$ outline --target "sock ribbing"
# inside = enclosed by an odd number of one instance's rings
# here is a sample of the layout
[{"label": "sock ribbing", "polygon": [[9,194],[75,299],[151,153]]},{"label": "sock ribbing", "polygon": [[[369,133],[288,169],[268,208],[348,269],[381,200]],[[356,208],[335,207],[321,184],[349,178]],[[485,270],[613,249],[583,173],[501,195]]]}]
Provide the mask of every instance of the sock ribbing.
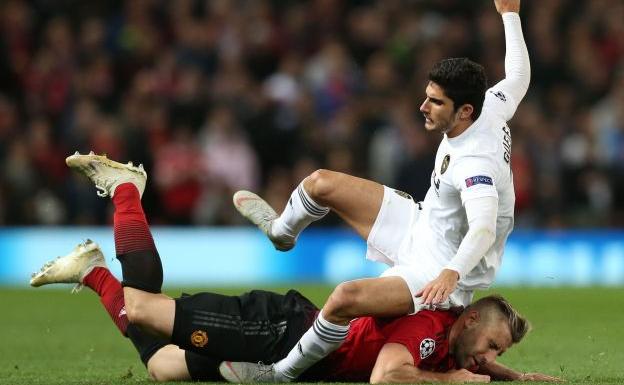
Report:
[{"label": "sock ribbing", "polygon": [[312,199],[305,190],[302,181],[292,193],[288,202],[281,215],[274,221],[271,229],[272,235],[279,237],[284,234],[295,239],[311,223],[322,218],[329,212],[329,208],[321,206]]},{"label": "sock ribbing", "polygon": [[121,255],[138,251],[155,250],[155,245],[149,228],[148,223],[142,208],[140,195],[136,187],[131,183],[126,183],[117,187],[113,198],[113,202],[115,207],[114,220],[114,231],[116,254]]},{"label": "sock ribbing", "polygon": [[123,285],[154,293],[160,293],[163,280],[162,264],[157,251],[144,213],[141,204],[141,197],[135,185],[131,183],[125,183],[118,186],[112,199],[115,207],[114,220],[114,234],[116,254],[122,266],[123,280]]},{"label": "sock ribbing", "polygon": [[342,343],[346,337],[349,329],[349,325],[344,326],[331,323],[323,318],[321,311],[319,314],[312,327],[314,331],[320,339],[328,343]]},{"label": "sock ribbing", "polygon": [[298,185],[296,190],[301,200],[302,205],[309,214],[309,215],[313,217],[320,218],[324,216],[329,212],[329,208],[320,205],[313,200],[305,190],[303,182]]},{"label": "sock ribbing", "polygon": [[339,347],[348,335],[349,325],[337,325],[328,321],[322,316],[322,312],[320,312],[313,325],[301,338],[295,347],[293,347],[286,357],[274,365],[276,375],[287,379],[292,380],[298,377],[306,370],[335,350]]}]

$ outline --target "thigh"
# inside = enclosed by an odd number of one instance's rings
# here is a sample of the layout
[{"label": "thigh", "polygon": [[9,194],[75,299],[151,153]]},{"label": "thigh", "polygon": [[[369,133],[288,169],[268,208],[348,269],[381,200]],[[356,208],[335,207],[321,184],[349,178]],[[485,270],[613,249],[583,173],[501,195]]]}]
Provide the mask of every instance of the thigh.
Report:
[{"label": "thigh", "polygon": [[175,303],[173,299],[163,294],[155,294],[129,287],[124,287],[124,297],[126,309],[129,313],[129,317],[132,322],[152,333],[167,338],[171,336],[173,329],[175,313]]},{"label": "thigh", "polygon": [[323,170],[318,177],[313,176],[308,178],[304,181],[304,187],[309,194],[316,190],[320,192],[312,198],[318,203],[330,208],[336,213],[363,238],[367,239],[371,229],[379,212],[383,198],[384,190],[382,185],[372,181],[333,171]]},{"label": "thigh", "polygon": [[353,318],[362,316],[385,317],[391,317],[402,316],[413,312],[413,302],[411,292],[405,280],[400,277],[381,277],[377,278],[372,278],[362,279],[346,282],[354,296],[350,306],[349,314],[349,318]]},{"label": "thigh", "polygon": [[409,246],[410,237],[417,222],[421,211],[419,203],[415,203],[411,197],[407,194],[391,188],[384,186],[384,192],[382,205],[367,239],[367,259],[385,263],[391,266],[400,263],[401,257]]},{"label": "thigh", "polygon": [[155,353],[149,360],[147,364],[148,371],[153,380],[160,382],[165,381],[188,381],[192,379],[187,367],[185,351],[174,345],[166,345]]}]

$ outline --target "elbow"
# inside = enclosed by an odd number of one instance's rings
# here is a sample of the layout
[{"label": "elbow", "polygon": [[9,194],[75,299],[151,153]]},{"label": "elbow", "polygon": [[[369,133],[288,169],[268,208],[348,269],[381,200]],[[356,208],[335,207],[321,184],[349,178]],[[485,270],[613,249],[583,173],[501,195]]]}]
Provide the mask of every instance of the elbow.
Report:
[{"label": "elbow", "polygon": [[390,379],[388,377],[385,372],[373,372],[370,377],[369,382],[370,384],[374,384],[391,383]]},{"label": "elbow", "polygon": [[486,250],[490,248],[494,243],[496,239],[496,230],[495,226],[485,226],[474,229],[475,238],[481,239],[484,246]]},{"label": "elbow", "polygon": [[489,228],[484,230],[485,234],[484,236],[487,241],[487,243],[489,246],[488,248],[492,246],[495,242],[496,238],[496,232],[495,228]]},{"label": "elbow", "polygon": [[531,80],[531,70],[530,63],[527,56],[527,58],[525,66],[525,71],[519,74],[519,79],[520,89],[524,91],[522,92],[523,96],[526,95],[527,92],[529,88]]},{"label": "elbow", "polygon": [[530,69],[528,69],[527,73],[522,75],[520,88],[521,88],[523,92],[522,93],[523,97],[525,96],[528,91],[530,85],[531,77]]}]

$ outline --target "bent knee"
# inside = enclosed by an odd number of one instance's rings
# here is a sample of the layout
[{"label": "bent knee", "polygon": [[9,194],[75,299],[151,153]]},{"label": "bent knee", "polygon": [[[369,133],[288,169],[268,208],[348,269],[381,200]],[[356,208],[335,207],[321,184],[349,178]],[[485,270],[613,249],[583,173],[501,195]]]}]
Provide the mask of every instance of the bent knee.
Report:
[{"label": "bent knee", "polygon": [[353,281],[345,282],[338,285],[331,294],[323,308],[323,315],[329,322],[341,322],[348,321],[358,316],[358,310],[360,302],[362,299],[360,287],[357,283]]},{"label": "bent knee", "polygon": [[335,182],[336,178],[339,173],[324,169],[318,169],[311,174],[305,179],[304,184],[305,189],[309,196],[318,203],[323,204],[335,189]]},{"label": "bent knee", "polygon": [[144,302],[140,301],[126,301],[125,305],[126,315],[130,323],[140,326],[145,326],[146,320],[146,308]]},{"label": "bent knee", "polygon": [[157,382],[180,381],[190,380],[191,379],[186,368],[186,363],[184,357],[184,351],[178,347],[173,345],[166,345],[155,353],[149,360],[147,364],[147,368],[150,378]]},{"label": "bent knee", "polygon": [[175,377],[174,375],[168,367],[160,362],[156,364],[151,364],[151,360],[148,364],[148,373],[151,379],[156,382],[160,382],[179,381],[180,379]]},{"label": "bent knee", "polygon": [[153,381],[158,382],[163,382],[174,381],[175,379],[170,378],[169,373],[168,373],[166,368],[161,365],[154,365],[148,364],[148,372],[149,376]]}]

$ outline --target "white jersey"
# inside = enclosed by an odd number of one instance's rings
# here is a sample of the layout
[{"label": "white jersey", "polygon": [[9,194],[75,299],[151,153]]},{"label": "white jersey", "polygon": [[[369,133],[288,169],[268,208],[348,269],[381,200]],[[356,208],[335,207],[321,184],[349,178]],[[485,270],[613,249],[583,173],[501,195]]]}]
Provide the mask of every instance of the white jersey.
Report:
[{"label": "white jersey", "polygon": [[453,265],[452,260],[468,230],[468,226],[464,204],[467,200],[483,197],[496,197],[498,201],[495,241],[473,269],[460,279],[457,288],[468,291],[490,286],[501,263],[506,240],[513,227],[515,198],[511,168],[511,132],[506,122],[512,118],[518,105],[528,89],[530,78],[530,66],[528,54],[522,33],[520,19],[517,13],[508,12],[502,15],[505,30],[506,48],[505,66],[506,78],[487,91],[481,115],[466,131],[454,138],[449,138],[445,135],[438,149],[430,187],[423,203],[423,211],[414,228],[413,239],[421,251],[423,267],[432,280],[442,269]]},{"label": "white jersey", "polygon": [[422,247],[421,256],[427,259],[427,264],[434,278],[442,268],[448,265],[457,252],[460,244],[468,230],[468,225],[464,205],[467,200],[483,197],[493,197],[498,199],[496,234],[496,240],[476,267],[460,280],[458,287],[464,290],[488,287],[492,282],[501,262],[505,242],[513,227],[515,198],[511,168],[511,133],[506,121],[507,116],[511,116],[515,107],[507,103],[507,97],[503,91],[493,88],[487,91],[481,115],[465,132],[454,138],[449,138],[445,135],[438,149],[430,187],[422,204],[423,209],[414,233],[414,242]]},{"label": "white jersey", "polygon": [[[439,275],[441,270],[447,268],[460,272],[459,288],[451,296],[451,303],[469,305],[474,289],[487,287],[491,284],[500,265],[506,240],[513,228],[515,199],[511,166],[511,132],[506,122],[512,118],[518,105],[527,91],[530,80],[530,64],[518,14],[509,12],[502,15],[507,49],[505,60],[506,78],[486,91],[482,112],[476,121],[457,137],[449,138],[445,135],[438,149],[430,186],[424,201],[415,205],[408,199],[399,197],[405,194],[386,187],[381,208],[367,240],[367,258],[387,264],[392,267],[384,272],[384,276],[395,275],[403,277],[413,295]],[[466,236],[469,226],[465,207],[470,200],[496,200],[496,221],[495,238],[488,250],[470,250],[481,255],[457,254],[463,242],[471,242]],[[463,251],[472,249],[468,246]]]}]

